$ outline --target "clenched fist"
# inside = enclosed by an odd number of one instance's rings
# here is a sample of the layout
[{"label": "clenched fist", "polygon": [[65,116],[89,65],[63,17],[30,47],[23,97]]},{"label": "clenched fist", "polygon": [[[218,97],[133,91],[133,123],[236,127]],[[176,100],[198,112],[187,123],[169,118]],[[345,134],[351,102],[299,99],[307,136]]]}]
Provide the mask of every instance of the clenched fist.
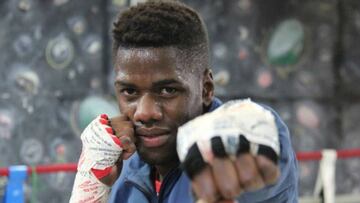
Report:
[{"label": "clenched fist", "polygon": [[83,146],[78,165],[78,172],[77,172],[70,202],[106,202],[110,190],[110,186],[114,183],[120,173],[122,165],[122,160],[130,157],[135,152],[134,137],[134,131],[132,123],[124,116],[120,116],[110,119],[104,114],[94,119],[84,130],[81,136]]},{"label": "clenched fist", "polygon": [[179,128],[177,140],[177,149],[179,157],[186,172],[192,180],[192,186],[197,198],[207,202],[218,202],[228,200],[233,200],[244,192],[256,190],[276,182],[280,174],[278,163],[280,151],[278,131],[273,114],[261,106],[248,100],[242,100],[226,103],[220,108],[212,112],[199,117]]}]

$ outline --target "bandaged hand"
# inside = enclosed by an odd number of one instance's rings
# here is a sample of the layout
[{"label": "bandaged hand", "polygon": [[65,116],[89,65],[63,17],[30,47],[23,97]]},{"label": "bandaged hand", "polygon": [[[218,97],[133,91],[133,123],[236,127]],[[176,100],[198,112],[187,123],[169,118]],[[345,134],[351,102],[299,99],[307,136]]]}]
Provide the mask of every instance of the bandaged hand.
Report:
[{"label": "bandaged hand", "polygon": [[179,128],[177,138],[177,149],[180,160],[185,171],[191,179],[193,190],[197,198],[209,202],[216,202],[226,200],[233,200],[244,192],[249,191],[253,191],[275,183],[279,177],[280,171],[278,165],[278,160],[280,152],[279,136],[278,131],[273,114],[261,106],[249,100],[238,100],[229,102],[216,110],[198,117]]},{"label": "bandaged hand", "polygon": [[81,140],[83,145],[77,169],[78,171],[76,175],[70,202],[74,202],[78,203],[83,202],[107,202],[108,196],[110,191],[110,187],[119,175],[121,168],[122,160],[128,158],[135,150],[135,146],[130,138],[133,136],[133,128],[131,122],[120,116],[109,120],[108,116],[103,114],[92,121],[85,129],[81,135]]}]

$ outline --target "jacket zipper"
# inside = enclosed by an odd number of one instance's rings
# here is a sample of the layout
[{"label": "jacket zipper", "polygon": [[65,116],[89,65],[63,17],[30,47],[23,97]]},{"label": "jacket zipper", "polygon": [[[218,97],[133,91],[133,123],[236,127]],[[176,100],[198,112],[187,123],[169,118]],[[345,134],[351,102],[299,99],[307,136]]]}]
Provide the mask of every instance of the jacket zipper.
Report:
[{"label": "jacket zipper", "polygon": [[132,185],[136,188],[143,193],[148,201],[149,202],[151,203],[152,202],[151,199],[152,201],[151,195],[152,197],[151,193],[150,193],[145,189],[138,184],[129,180],[127,180],[126,179],[125,184]]},{"label": "jacket zipper", "polygon": [[[160,191],[158,197],[158,203],[162,203],[163,201],[164,191],[166,188],[167,183],[168,185],[169,180],[174,174],[175,173],[177,172],[178,168],[173,169],[175,170],[170,171],[170,173],[166,175],[162,182],[160,189]],[[180,175],[174,180],[177,181],[178,179],[181,175],[181,172]]]}]

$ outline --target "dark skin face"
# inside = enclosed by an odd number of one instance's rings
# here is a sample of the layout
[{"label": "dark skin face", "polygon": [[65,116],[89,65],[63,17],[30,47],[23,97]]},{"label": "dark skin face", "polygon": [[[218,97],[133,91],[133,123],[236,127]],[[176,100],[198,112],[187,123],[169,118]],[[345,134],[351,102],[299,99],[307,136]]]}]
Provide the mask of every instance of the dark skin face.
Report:
[{"label": "dark skin face", "polygon": [[176,140],[177,128],[186,122],[202,113],[204,107],[211,104],[213,93],[213,85],[210,71],[207,69],[203,71],[192,64],[187,64],[185,60],[180,59],[178,50],[170,47],[164,48],[143,48],[129,49],[119,48],[115,63],[116,78],[115,83],[117,98],[121,113],[127,117],[134,125],[135,131],[135,143],[137,151],[143,160],[158,169],[161,175],[165,175],[170,169],[178,165],[178,159],[176,151]]}]

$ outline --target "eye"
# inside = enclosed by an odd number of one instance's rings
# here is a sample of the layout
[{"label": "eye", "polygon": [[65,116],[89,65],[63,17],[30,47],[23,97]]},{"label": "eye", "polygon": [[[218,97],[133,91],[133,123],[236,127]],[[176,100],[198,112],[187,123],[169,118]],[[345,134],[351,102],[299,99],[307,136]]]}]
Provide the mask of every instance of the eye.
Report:
[{"label": "eye", "polygon": [[125,89],[121,89],[120,92],[120,93],[125,95],[126,96],[133,96],[137,94],[137,93],[136,89],[132,88],[123,88]]},{"label": "eye", "polygon": [[179,91],[175,88],[171,87],[163,87],[165,88],[161,88],[160,94],[164,96],[171,96],[177,93]]}]

